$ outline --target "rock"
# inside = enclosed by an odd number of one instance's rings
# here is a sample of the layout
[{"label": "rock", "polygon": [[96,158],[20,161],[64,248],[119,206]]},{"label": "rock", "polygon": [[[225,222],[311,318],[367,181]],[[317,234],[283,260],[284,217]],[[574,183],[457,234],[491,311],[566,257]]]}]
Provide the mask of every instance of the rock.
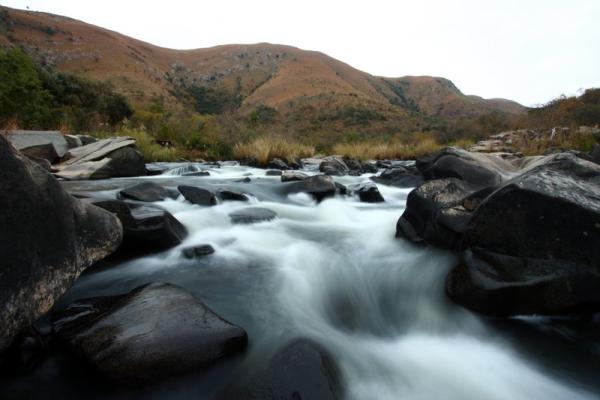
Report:
[{"label": "rock", "polygon": [[126,137],[116,137],[101,140],[87,145],[70,149],[64,157],[68,159],[61,164],[56,166],[59,170],[56,175],[66,179],[101,179],[107,177],[115,177],[136,176],[145,175],[146,167],[142,155],[134,148],[135,142],[132,138]]},{"label": "rock", "polygon": [[63,157],[67,152],[68,148],[68,144],[63,134],[59,131],[35,131],[15,130],[9,132],[7,136],[10,143],[24,155],[36,157],[45,159],[52,163]]},{"label": "rock", "polygon": [[457,178],[463,181],[477,185],[484,186],[499,186],[501,183],[515,175],[517,169],[509,162],[497,156],[491,154],[473,153],[463,150],[449,147],[441,150],[433,155],[416,160],[416,167],[422,174],[425,180],[429,180],[449,178]]},{"label": "rock", "polygon": [[52,166],[50,162],[46,159],[32,156],[27,156],[29,160],[33,161],[35,163],[41,167],[46,171],[51,172],[52,168]]},{"label": "rock", "polygon": [[477,206],[492,190],[464,182],[454,178],[429,181],[409,193],[405,210],[397,223],[396,237],[403,237],[415,243],[426,243],[450,249],[459,249],[462,245],[463,233],[471,217],[472,212]]},{"label": "rock", "polygon": [[597,164],[600,164],[600,145],[599,143],[595,143],[592,148],[591,154],[590,155],[591,161]]},{"label": "rock", "polygon": [[161,251],[179,245],[187,235],[187,230],[178,220],[165,210],[159,207],[152,205],[131,204],[120,200],[94,200],[93,204],[117,215],[123,226],[123,240],[118,252],[123,256],[131,254],[138,255]]},{"label": "rock", "polygon": [[281,182],[300,181],[306,179],[309,175],[306,174],[302,172],[294,170],[289,170],[291,171],[283,171],[281,177]]},{"label": "rock", "polygon": [[[449,296],[457,302],[487,314],[502,315],[527,314],[559,314],[600,312],[600,245],[600,166],[577,157],[571,153],[562,153],[547,157],[527,168],[518,176],[507,182],[482,201],[473,213],[464,231],[463,245],[471,251],[465,255],[465,262],[448,276],[447,290]],[[504,304],[499,304],[497,300],[498,293],[502,293]]]},{"label": "rock", "polygon": [[377,165],[372,163],[372,162],[365,161],[360,163],[361,167],[363,173],[377,173],[378,171]]},{"label": "rock", "polygon": [[379,175],[371,177],[374,182],[396,187],[403,188],[417,187],[423,183],[423,178],[420,172],[415,167],[397,166],[396,167],[388,168],[381,172]]},{"label": "rock", "polygon": [[350,170],[349,168],[343,160],[337,157],[331,156],[333,157],[326,157],[319,165],[319,171],[326,175],[333,176],[343,176],[348,174]]},{"label": "rock", "polygon": [[249,224],[253,223],[269,221],[275,219],[278,215],[273,211],[265,208],[259,207],[249,207],[230,213],[229,216],[233,224]]},{"label": "rock", "polygon": [[200,245],[192,247],[189,247],[182,249],[182,255],[186,258],[191,259],[201,257],[212,254],[216,251],[214,249],[211,245],[205,244],[207,245]]},{"label": "rock", "polygon": [[333,400],[343,397],[340,382],[340,373],[332,358],[325,349],[309,340],[300,339],[290,343],[282,349],[271,359],[267,365],[248,378],[240,386],[231,388],[221,399],[267,399],[290,400],[308,399],[313,400]]},{"label": "rock", "polygon": [[266,176],[280,176],[282,175],[282,171],[280,170],[267,170],[265,173]]},{"label": "rock", "polygon": [[288,170],[291,168],[284,161],[278,158],[275,158],[268,163],[268,169],[284,170]]},{"label": "rock", "polygon": [[210,172],[208,171],[194,171],[196,172],[190,172],[184,173],[180,176],[210,176]]},{"label": "rock", "polygon": [[335,182],[330,176],[322,175],[316,175],[304,179],[303,181],[293,182],[286,188],[288,194],[301,192],[309,194],[319,202],[326,198],[335,196],[337,189]]},{"label": "rock", "polygon": [[84,146],[89,144],[94,143],[98,141],[98,139],[92,136],[88,135],[83,135],[79,134],[81,135],[76,135],[80,140],[81,141],[81,145]]},{"label": "rock", "polygon": [[123,199],[130,199],[145,202],[153,202],[162,201],[170,197],[168,190],[153,182],[147,181],[149,182],[144,182],[125,188],[119,192],[119,197]]},{"label": "rock", "polygon": [[68,149],[73,149],[71,148],[79,147],[83,145],[81,140],[78,136],[74,135],[64,134],[66,135],[63,135],[67,143],[68,147]]},{"label": "rock", "polygon": [[376,185],[372,183],[367,183],[363,184],[359,184],[351,189],[358,195],[361,202],[372,203],[383,202],[385,201],[383,197],[379,191]]},{"label": "rock", "polygon": [[178,189],[187,201],[193,204],[204,206],[213,206],[217,204],[216,196],[208,190],[201,188],[191,186],[181,185],[177,187]]},{"label": "rock", "polygon": [[251,178],[247,177],[244,178],[236,181],[238,183],[249,183],[251,182]]},{"label": "rock", "polygon": [[158,163],[149,163],[145,165],[146,175],[160,175],[164,173],[170,169],[171,168],[167,165]]},{"label": "rock", "polygon": [[346,186],[338,182],[334,182],[334,184],[336,188],[336,194],[342,195],[344,196],[348,194],[348,190]]},{"label": "rock", "polygon": [[38,317],[48,311],[56,299],[62,295],[85,268],[112,253],[120,244],[122,237],[122,228],[117,218],[98,207],[83,203],[66,193],[52,175],[19,153],[0,134],[0,188],[3,194],[0,198],[0,255],[2,259],[0,273],[0,353],[6,348],[16,333],[30,324]]},{"label": "rock", "polygon": [[227,201],[247,201],[249,200],[248,196],[242,193],[234,192],[236,191],[225,190],[221,189],[223,190],[219,190],[219,196],[222,200]]},{"label": "rock", "polygon": [[126,383],[149,382],[211,366],[223,358],[239,353],[246,347],[247,335],[243,329],[221,318],[187,291],[175,285],[164,283],[152,283],[137,288],[124,295],[77,300],[55,316],[55,329],[59,336],[97,370],[112,380]]}]

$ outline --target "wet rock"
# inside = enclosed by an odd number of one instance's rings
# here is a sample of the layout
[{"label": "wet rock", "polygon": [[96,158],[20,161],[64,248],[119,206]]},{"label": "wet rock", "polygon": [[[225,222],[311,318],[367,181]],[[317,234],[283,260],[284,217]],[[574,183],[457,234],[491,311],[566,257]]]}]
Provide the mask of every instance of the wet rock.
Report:
[{"label": "wet rock", "polygon": [[434,154],[417,160],[416,165],[417,169],[421,172],[425,180],[429,180],[449,178],[456,178],[468,183],[483,186],[498,186],[515,174],[517,170],[511,163],[493,154],[472,153],[461,149],[453,148],[445,148]]},{"label": "wet rock", "polygon": [[[460,268],[452,272],[448,279],[447,291],[451,298],[460,303],[488,314],[519,314],[523,313],[554,314],[600,311],[600,292],[596,289],[600,283],[600,179],[600,166],[569,153],[561,153],[539,160],[513,179],[505,183],[479,204],[464,231],[463,245],[471,249]],[[499,306],[494,293],[503,293],[505,304]],[[489,295],[492,300],[477,300]],[[508,286],[510,290],[494,291]]]},{"label": "wet rock", "polygon": [[159,207],[151,205],[144,205],[128,203],[120,200],[96,200],[92,203],[117,215],[123,226],[123,240],[117,255],[124,256],[146,254],[164,250],[179,245],[187,235],[187,229],[167,211]]},{"label": "wet rock", "polygon": [[24,155],[45,159],[52,163],[63,157],[67,152],[68,148],[68,144],[63,134],[59,131],[37,131],[15,130],[8,133],[7,138],[12,145]]},{"label": "wet rock", "polygon": [[379,191],[376,185],[372,183],[366,183],[364,184],[360,184],[352,187],[353,192],[354,192],[358,195],[361,202],[372,203],[383,202],[385,201],[383,197]]},{"label": "wet rock", "polygon": [[360,163],[361,168],[363,173],[377,173],[378,171],[377,165],[372,162],[366,161]]},{"label": "wet rock", "polygon": [[463,234],[474,210],[477,206],[492,190],[479,186],[467,183],[454,178],[429,181],[409,193],[405,210],[397,223],[396,236],[405,238],[415,243],[426,243],[450,249],[459,249],[462,245]]},{"label": "wet rock", "polygon": [[319,165],[319,171],[326,175],[333,176],[343,176],[348,174],[350,170],[349,168],[343,160],[337,157],[326,157]]},{"label": "wet rock", "polygon": [[328,197],[334,197],[338,189],[334,181],[330,176],[322,175],[316,175],[297,182],[293,182],[286,188],[287,194],[301,192],[309,194],[316,200],[319,202]]},{"label": "wet rock", "polygon": [[206,189],[191,186],[181,185],[177,187],[180,193],[184,196],[186,200],[193,204],[204,206],[213,206],[217,204],[217,200],[215,195],[210,191]]},{"label": "wet rock", "polygon": [[184,173],[180,176],[210,176],[210,172],[208,171],[194,171],[196,172],[190,172]]},{"label": "wet rock", "polygon": [[160,175],[169,170],[171,168],[167,165],[156,163],[150,163],[145,165],[146,173],[146,175]]},{"label": "wet rock", "polygon": [[236,181],[236,182],[241,183],[250,183],[252,181],[251,178],[247,177],[244,178]]},{"label": "wet rock", "polygon": [[259,207],[249,207],[230,213],[229,216],[233,224],[249,224],[253,223],[269,221],[275,219],[278,215],[273,211],[265,208]]},{"label": "wet rock", "polygon": [[222,200],[227,201],[248,201],[249,199],[247,195],[245,194],[229,190],[219,190],[219,196]]},{"label": "wet rock", "polygon": [[266,366],[247,379],[241,384],[231,389],[221,398],[252,399],[270,399],[293,400],[304,399],[319,400],[338,399],[343,397],[340,382],[339,371],[332,358],[325,349],[311,341],[304,339],[300,339],[288,344],[273,357]]},{"label": "wet rock", "polygon": [[283,171],[281,177],[281,181],[283,182],[300,181],[306,179],[309,175],[299,171],[292,170],[290,171]]},{"label": "wet rock", "polygon": [[204,245],[200,245],[186,248],[182,249],[182,255],[186,258],[191,259],[206,256],[214,253],[215,251],[211,245],[206,244]]},{"label": "wet rock", "polygon": [[280,176],[282,175],[282,171],[280,170],[267,170],[265,173],[266,176]]},{"label": "wet rock", "polygon": [[278,158],[275,158],[268,163],[268,168],[270,169],[285,170],[289,170],[290,168],[287,164],[287,163],[282,160]]},{"label": "wet rock", "polygon": [[168,190],[153,182],[148,181],[137,184],[124,189],[119,192],[120,199],[128,199],[146,202],[153,202],[162,201],[170,197]]},{"label": "wet rock", "polygon": [[403,188],[417,187],[423,183],[423,178],[420,172],[413,166],[410,167],[406,166],[396,166],[382,171],[379,175],[371,177],[374,182],[396,187]]},{"label": "wet rock", "polygon": [[334,182],[336,189],[336,194],[338,194],[344,196],[348,194],[348,188],[344,185],[338,182]]},{"label": "wet rock", "polygon": [[30,324],[38,317],[48,311],[56,299],[62,295],[85,268],[109,255],[119,246],[122,236],[122,228],[117,218],[98,207],[83,203],[66,193],[52,175],[19,153],[0,134],[0,188],[2,192],[0,199],[0,255],[2,260],[0,270],[0,352],[6,348],[16,333]]},{"label": "wet rock", "polygon": [[164,283],[153,283],[139,287],[124,295],[92,298],[75,301],[55,317],[55,329],[61,339],[101,373],[115,381],[127,383],[149,382],[203,368],[207,368],[224,358],[241,352],[246,347],[247,335],[243,329],[221,318],[187,291],[175,285]]}]

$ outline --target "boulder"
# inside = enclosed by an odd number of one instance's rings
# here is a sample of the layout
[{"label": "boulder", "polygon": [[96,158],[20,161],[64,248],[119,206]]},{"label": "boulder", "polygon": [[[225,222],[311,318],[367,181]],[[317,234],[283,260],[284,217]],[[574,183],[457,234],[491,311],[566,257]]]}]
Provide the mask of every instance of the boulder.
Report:
[{"label": "boulder", "polygon": [[82,146],[83,144],[81,140],[78,136],[74,135],[65,134],[64,137],[67,142],[68,148],[69,149]]},{"label": "boulder", "polygon": [[451,249],[461,249],[463,233],[471,217],[473,211],[492,190],[480,186],[467,183],[454,178],[437,180],[429,181],[409,193],[405,210],[397,223],[396,236],[405,238],[417,244],[425,243]]},{"label": "boulder", "polygon": [[340,176],[347,175],[350,171],[350,169],[343,160],[334,156],[326,157],[319,165],[319,171],[326,175],[333,176]]},{"label": "boulder", "polygon": [[210,172],[208,171],[194,171],[196,172],[190,172],[184,173],[180,176],[210,176]]},{"label": "boulder", "polygon": [[79,134],[81,135],[74,135],[76,136],[80,139],[81,143],[82,146],[90,144],[98,141],[98,139],[92,136],[88,135],[83,135]]},{"label": "boulder", "polygon": [[220,198],[225,201],[248,201],[249,199],[247,195],[242,193],[236,192],[234,191],[221,189],[218,192]]},{"label": "boulder", "polygon": [[15,130],[9,132],[7,136],[11,144],[24,155],[47,159],[52,163],[63,157],[67,152],[68,148],[68,144],[63,134],[59,131],[33,131]]},{"label": "boulder", "polygon": [[145,165],[145,174],[154,176],[155,175],[160,175],[164,173],[170,169],[171,168],[167,165],[160,163],[149,163]]},{"label": "boulder", "polygon": [[281,181],[283,182],[300,181],[305,179],[309,177],[307,174],[299,171],[293,170],[289,170],[291,171],[283,171],[281,177]]},{"label": "boulder", "polygon": [[301,192],[309,194],[316,200],[319,202],[326,198],[335,196],[337,189],[335,182],[330,176],[324,175],[316,175],[304,179],[301,181],[291,183],[286,189],[288,194]]},{"label": "boulder", "polygon": [[149,382],[199,369],[210,367],[223,358],[239,353],[246,347],[247,335],[243,329],[221,318],[186,290],[168,283],[152,283],[137,288],[124,295],[100,297],[78,300],[54,316],[54,329],[64,342],[102,374],[115,381],[127,383]]},{"label": "boulder", "polygon": [[591,161],[597,164],[600,164],[600,145],[599,143],[595,143],[592,148],[591,154],[590,155]]},{"label": "boulder", "polygon": [[287,164],[287,163],[282,160],[278,158],[276,158],[268,162],[268,168],[270,169],[285,170],[289,170],[290,168]]},{"label": "boulder", "polygon": [[153,182],[147,181],[149,182],[144,182],[125,188],[119,192],[119,197],[123,199],[128,199],[146,202],[153,202],[162,201],[170,197],[167,189]]},{"label": "boulder", "polygon": [[[474,212],[464,230],[463,245],[471,251],[465,255],[463,264],[449,275],[447,289],[449,296],[459,303],[485,313],[506,315],[527,313],[552,314],[599,311],[600,299],[600,239],[600,166],[568,152],[549,156],[527,168],[518,176],[507,182],[482,201]],[[502,293],[504,304],[496,302],[497,293]]]},{"label": "boulder", "polygon": [[187,230],[178,220],[165,210],[153,205],[146,205],[128,203],[120,200],[94,200],[93,204],[115,214],[121,222],[123,227],[123,240],[119,250],[120,255],[126,255],[130,253],[136,255],[151,253],[171,248],[180,244],[187,235]]},{"label": "boulder", "polygon": [[468,183],[483,186],[498,186],[516,174],[517,170],[510,162],[493,154],[473,153],[461,149],[449,147],[441,150],[435,154],[416,160],[416,166],[423,176],[425,180],[429,180],[449,178],[456,178]]},{"label": "boulder", "polygon": [[249,224],[253,223],[269,221],[275,219],[278,215],[273,211],[265,208],[259,207],[249,207],[230,213],[229,216],[233,224]]},{"label": "boulder", "polygon": [[123,147],[113,151],[106,156],[111,161],[109,165],[112,177],[127,177],[142,176],[146,174],[145,162],[144,158],[140,152],[133,147],[127,146],[128,147]]},{"label": "boulder", "polygon": [[265,173],[266,176],[280,176],[282,175],[282,171],[280,170],[267,170]]},{"label": "boulder", "polygon": [[182,255],[186,258],[191,259],[206,256],[214,253],[215,251],[211,245],[206,244],[204,245],[200,245],[191,247],[187,247],[182,249]]},{"label": "boulder", "polygon": [[368,182],[370,183],[364,183],[356,185],[352,187],[352,191],[358,195],[361,202],[372,203],[383,202],[385,201],[383,197],[375,184]]},{"label": "boulder", "polygon": [[379,175],[371,177],[374,182],[391,186],[402,188],[406,188],[417,187],[423,183],[423,177],[419,171],[413,166],[395,166],[384,170]]},{"label": "boulder", "polygon": [[376,164],[373,162],[364,161],[360,163],[361,167],[363,173],[376,173],[378,172],[378,168]]},{"label": "boulder", "polygon": [[122,237],[122,228],[117,218],[98,207],[83,203],[66,193],[55,178],[42,168],[17,152],[4,137],[0,136],[0,187],[3,193],[0,197],[0,255],[2,259],[0,271],[0,353],[4,350],[11,341],[14,335],[50,309],[55,301],[65,292],[84,269],[113,252],[120,244]]},{"label": "boulder", "polygon": [[181,185],[178,188],[179,192],[183,195],[186,200],[193,204],[204,206],[213,206],[217,204],[217,200],[215,194],[210,191],[206,189],[191,186]]},{"label": "boulder", "polygon": [[222,399],[267,399],[290,400],[308,399],[313,400],[331,400],[343,398],[340,382],[340,373],[333,359],[325,349],[313,342],[305,339],[299,339],[288,344],[275,355],[267,364],[252,375],[228,390]]}]

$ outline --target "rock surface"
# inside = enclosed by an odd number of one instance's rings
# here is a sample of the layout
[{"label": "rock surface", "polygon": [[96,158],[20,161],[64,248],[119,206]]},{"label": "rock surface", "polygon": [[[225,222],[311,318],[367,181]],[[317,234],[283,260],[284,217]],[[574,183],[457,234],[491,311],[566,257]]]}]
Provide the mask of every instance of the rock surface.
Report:
[{"label": "rock surface", "polygon": [[326,198],[335,196],[337,189],[334,181],[330,176],[322,175],[316,175],[304,179],[301,181],[291,183],[287,188],[287,193],[297,193],[301,192],[309,194],[316,200],[319,202]]},{"label": "rock surface", "polygon": [[95,368],[108,377],[119,382],[133,383],[142,381],[147,382],[210,366],[224,358],[241,352],[246,347],[247,337],[243,329],[221,318],[195,297],[180,287],[164,283],[153,283],[139,287],[124,295],[118,296],[90,298],[76,301],[55,317],[55,329],[60,337]]},{"label": "rock surface", "polygon": [[292,170],[290,171],[283,171],[281,177],[281,181],[283,182],[300,181],[305,179],[309,177],[307,174],[299,171]]},{"label": "rock surface", "polygon": [[277,213],[273,211],[266,208],[258,207],[249,207],[230,213],[229,216],[233,224],[248,224],[273,220],[277,217]]},{"label": "rock surface", "polygon": [[204,206],[213,206],[217,204],[216,195],[210,191],[206,189],[191,186],[183,185],[179,185],[178,188],[179,192],[183,195],[186,200],[193,204]]},{"label": "rock surface", "polygon": [[206,256],[214,253],[215,251],[211,245],[206,244],[204,245],[200,245],[191,247],[187,247],[182,249],[182,255],[186,258],[191,259]]},{"label": "rock surface", "polygon": [[350,169],[343,160],[337,157],[331,156],[333,157],[326,157],[319,165],[319,171],[326,175],[333,176],[340,176],[347,175],[350,171]]},{"label": "rock surface", "polygon": [[354,192],[358,195],[361,202],[372,203],[384,202],[385,200],[379,191],[376,185],[372,183],[368,183],[364,184],[360,184],[357,186],[352,187],[353,192]]},{"label": "rock surface", "polygon": [[240,385],[228,391],[225,395],[221,396],[222,399],[239,399],[298,400],[302,399],[319,400],[330,400],[342,398],[339,380],[339,372],[330,355],[320,346],[306,339],[300,339],[288,344],[271,359],[268,364]]},{"label": "rock surface", "polygon": [[38,317],[48,311],[58,297],[62,295],[85,268],[113,252],[120,244],[122,237],[122,228],[117,218],[98,207],[83,203],[66,193],[52,175],[14,150],[4,137],[0,136],[0,185],[3,193],[0,197],[0,255],[2,259],[0,271],[0,352],[5,349],[17,332],[31,323]]},{"label": "rock surface", "polygon": [[417,187],[423,183],[423,178],[420,172],[413,166],[410,167],[406,166],[397,166],[388,168],[380,173],[379,175],[371,177],[374,182],[396,187],[403,188]]},{"label": "rock surface", "polygon": [[169,194],[168,190],[157,184],[153,182],[143,182],[138,184],[128,187],[124,189],[119,192],[119,196],[124,199],[128,199],[146,202],[153,202],[162,201],[169,198]]},{"label": "rock surface", "polygon": [[63,134],[59,131],[33,131],[15,130],[8,133],[8,139],[15,148],[25,155],[37,157],[46,159],[52,163],[65,156],[68,150],[68,143]]}]

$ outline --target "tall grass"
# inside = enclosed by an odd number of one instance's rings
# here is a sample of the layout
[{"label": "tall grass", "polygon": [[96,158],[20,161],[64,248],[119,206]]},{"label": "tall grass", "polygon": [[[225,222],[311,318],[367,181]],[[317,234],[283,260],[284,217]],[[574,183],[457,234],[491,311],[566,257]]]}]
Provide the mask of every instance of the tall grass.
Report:
[{"label": "tall grass", "polygon": [[266,166],[268,162],[274,158],[279,158],[290,161],[315,155],[315,148],[311,146],[300,144],[292,140],[280,137],[260,137],[249,143],[239,143],[234,146],[233,151],[234,158],[238,160],[245,160],[254,159],[260,166]]},{"label": "tall grass", "polygon": [[402,143],[398,142],[390,143],[382,143],[362,142],[346,144],[338,144],[333,147],[334,154],[360,160],[381,159],[392,159],[409,160],[418,158],[433,153],[442,147],[433,137],[424,137],[409,143]]}]

